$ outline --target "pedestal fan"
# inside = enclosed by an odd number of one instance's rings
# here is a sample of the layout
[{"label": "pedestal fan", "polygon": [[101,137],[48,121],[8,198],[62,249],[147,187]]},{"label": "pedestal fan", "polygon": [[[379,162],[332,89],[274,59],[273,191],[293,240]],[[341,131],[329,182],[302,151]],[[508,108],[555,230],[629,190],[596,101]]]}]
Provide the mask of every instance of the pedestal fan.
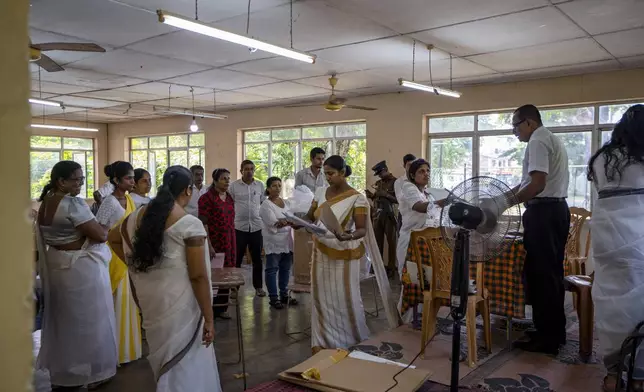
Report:
[{"label": "pedestal fan", "polygon": [[461,324],[465,315],[468,296],[472,294],[469,288],[469,262],[483,262],[493,259],[507,249],[511,243],[505,236],[510,232],[517,232],[520,227],[521,212],[514,193],[506,184],[492,177],[480,176],[464,181],[452,190],[441,213],[441,231],[442,237],[453,253],[450,307],[450,314],[453,320],[453,339],[452,343],[450,392],[458,392],[460,354]]}]

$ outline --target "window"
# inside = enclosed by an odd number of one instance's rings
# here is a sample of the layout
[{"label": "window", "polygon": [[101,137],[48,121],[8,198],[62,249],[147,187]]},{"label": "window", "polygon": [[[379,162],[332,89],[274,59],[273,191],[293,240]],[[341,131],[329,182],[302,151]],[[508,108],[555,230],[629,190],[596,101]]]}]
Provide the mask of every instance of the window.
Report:
[{"label": "window", "polygon": [[328,156],[333,155],[343,156],[352,168],[353,172],[348,182],[355,188],[360,190],[366,187],[366,123],[343,123],[339,124],[316,125],[278,129],[244,131],[244,159],[251,159],[256,165],[255,176],[257,180],[265,182],[269,176],[279,176],[283,182],[283,192],[286,198],[291,195],[294,187],[295,174],[300,170],[309,165],[309,152],[315,147],[319,147],[325,150]]},{"label": "window", "polygon": [[94,140],[86,138],[75,138],[48,136],[39,136],[35,135],[30,137],[30,166],[31,198],[36,199],[40,197],[43,188],[50,180],[51,169],[58,162],[62,160],[71,160],[80,164],[86,179],[78,197],[91,198],[95,188]]},{"label": "window", "polygon": [[178,165],[188,167],[195,165],[205,166],[205,138],[204,133],[192,133],[190,134],[179,134],[171,135],[130,138],[130,162],[134,168],[144,168],[150,172],[152,185],[150,194],[155,196],[157,188],[161,185],[164,172],[169,166]]},{"label": "window", "polygon": [[[500,112],[438,117],[430,117],[428,121],[429,131],[429,156],[432,167],[430,187],[451,189],[467,178],[477,175],[491,176],[500,180],[512,187],[520,183],[522,174],[522,163],[526,144],[518,141],[512,134],[512,112]],[[601,145],[610,139],[613,124],[617,122],[631,104],[610,105],[556,108],[542,109],[541,113],[544,124],[561,139],[566,149],[569,161],[570,179],[568,193],[568,201],[570,205],[591,209],[591,185],[586,178],[586,169],[589,158]]]}]

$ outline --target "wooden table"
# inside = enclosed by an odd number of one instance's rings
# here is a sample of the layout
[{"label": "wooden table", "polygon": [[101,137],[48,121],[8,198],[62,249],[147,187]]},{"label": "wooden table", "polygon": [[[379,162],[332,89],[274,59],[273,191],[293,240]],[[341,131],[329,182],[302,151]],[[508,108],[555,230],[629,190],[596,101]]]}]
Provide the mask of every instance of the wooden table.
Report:
[{"label": "wooden table", "polygon": [[[220,290],[225,289],[229,290],[228,300],[226,304],[213,304],[213,308],[218,307],[223,307],[234,306],[236,314],[238,349],[238,363],[242,363],[242,373],[245,391],[247,387],[245,359],[243,345],[243,331],[241,321],[241,313],[239,295],[240,287],[245,284],[245,278],[241,269],[235,268],[212,268],[211,272],[212,288]],[[234,293],[235,295],[230,295]]]}]

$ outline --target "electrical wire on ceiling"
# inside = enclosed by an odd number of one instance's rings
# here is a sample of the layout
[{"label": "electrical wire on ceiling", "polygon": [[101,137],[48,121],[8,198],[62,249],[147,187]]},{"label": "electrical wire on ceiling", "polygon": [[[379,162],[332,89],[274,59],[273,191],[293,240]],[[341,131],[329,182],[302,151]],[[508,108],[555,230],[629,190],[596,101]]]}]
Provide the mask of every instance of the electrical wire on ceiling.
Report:
[{"label": "electrical wire on ceiling", "polygon": [[292,50],[293,48],[293,22],[294,24],[293,15],[293,0],[290,0],[290,46]]},{"label": "electrical wire on ceiling", "polygon": [[415,81],[415,67],[416,49],[416,40],[413,40],[412,60],[412,76],[411,80],[414,81]]},{"label": "electrical wire on ceiling", "polygon": [[251,7],[251,0],[248,0],[247,10],[246,27],[246,35],[249,36],[250,19]]}]

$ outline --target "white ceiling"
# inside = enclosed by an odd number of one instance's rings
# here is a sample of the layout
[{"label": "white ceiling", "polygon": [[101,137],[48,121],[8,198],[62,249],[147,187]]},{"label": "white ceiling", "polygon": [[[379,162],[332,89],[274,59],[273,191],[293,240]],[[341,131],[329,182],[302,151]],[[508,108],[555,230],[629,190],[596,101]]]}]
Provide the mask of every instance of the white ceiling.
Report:
[{"label": "white ceiling", "polygon": [[[644,0],[295,0],[293,4],[293,48],[317,54],[317,62],[312,65],[258,51],[253,53],[244,47],[173,28],[158,22],[155,10],[161,8],[190,17],[195,17],[195,0],[31,0],[30,33],[33,42],[94,42],[106,48],[107,53],[46,52],[49,56],[65,68],[63,72],[49,73],[32,64],[32,94],[63,102],[67,110],[44,108],[45,116],[72,120],[110,122],[155,117],[153,106],[193,107],[191,86],[194,90],[194,106],[200,110],[212,110],[214,90],[218,111],[325,99],[330,93],[328,74],[338,72],[338,95],[345,96],[401,91],[396,81],[399,77],[412,78],[413,43],[416,39],[415,81],[429,81],[428,43],[438,48],[432,55],[432,76],[435,84],[449,85],[450,73],[449,53],[453,53],[452,68],[454,86],[644,66]],[[234,32],[245,33],[249,21],[249,35],[281,46],[290,46],[290,0],[252,0],[250,19],[247,0],[198,0],[199,20]],[[43,116],[43,106],[32,105],[33,115]]]}]

